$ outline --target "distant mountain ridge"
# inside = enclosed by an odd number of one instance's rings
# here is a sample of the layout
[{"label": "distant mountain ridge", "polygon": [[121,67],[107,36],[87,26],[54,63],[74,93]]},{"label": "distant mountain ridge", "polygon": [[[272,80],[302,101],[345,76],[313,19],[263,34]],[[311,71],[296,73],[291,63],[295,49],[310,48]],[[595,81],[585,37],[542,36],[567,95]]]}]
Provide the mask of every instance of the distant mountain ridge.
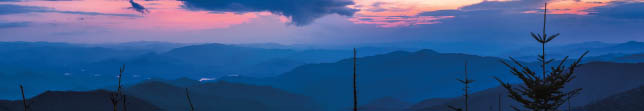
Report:
[{"label": "distant mountain ridge", "polygon": [[[596,41],[591,42],[587,42],[571,44],[546,47],[546,50],[551,57],[556,58],[562,58],[568,55],[579,55],[586,51],[590,51],[589,56],[613,55],[616,54],[627,55],[644,53],[644,42],[634,41],[629,41],[621,43],[608,43]],[[499,56],[513,56],[519,59],[527,61],[536,61],[533,58],[540,52],[536,52],[524,51],[527,50],[540,50],[540,47],[525,47],[517,50],[510,51],[503,53],[499,54]]]},{"label": "distant mountain ridge", "polygon": [[[110,81],[114,81],[115,71],[124,64],[126,65],[125,79],[129,82],[134,83],[150,78],[168,78],[172,79],[181,77],[200,78],[216,78],[231,75],[240,75],[252,77],[263,77],[280,74],[300,65],[314,63],[335,61],[352,56],[350,50],[332,50],[312,49],[300,50],[255,48],[242,46],[221,44],[192,44],[188,45],[159,42],[138,42],[114,44],[82,44],[38,42],[0,42],[0,66],[3,71],[0,74],[1,83],[0,90],[14,90],[18,83],[29,85],[32,91],[41,92],[48,90],[90,90],[111,85]],[[0,98],[17,99],[15,92],[0,92]],[[388,52],[389,49],[381,49],[370,48],[369,53],[374,54]],[[162,51],[157,50],[156,46],[162,46]],[[48,82],[55,82],[60,84],[45,84]],[[33,93],[26,96],[33,96],[38,93]]]},{"label": "distant mountain ridge", "polygon": [[593,102],[592,103],[582,107],[576,108],[576,110],[591,111],[633,111],[640,110],[644,109],[644,105],[642,105],[642,102],[644,102],[644,86],[641,86],[636,88],[610,96],[606,98]]}]

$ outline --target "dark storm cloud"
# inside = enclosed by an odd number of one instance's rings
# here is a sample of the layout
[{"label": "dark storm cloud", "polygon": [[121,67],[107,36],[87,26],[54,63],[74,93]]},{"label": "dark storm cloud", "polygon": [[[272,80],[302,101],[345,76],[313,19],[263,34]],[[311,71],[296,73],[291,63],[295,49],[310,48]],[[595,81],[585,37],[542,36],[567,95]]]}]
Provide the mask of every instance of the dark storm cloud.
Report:
[{"label": "dark storm cloud", "polygon": [[88,15],[92,15],[92,16],[96,15],[115,16],[135,17],[138,17],[138,15],[128,14],[114,14],[104,13],[94,12],[74,11],[61,11],[55,10],[48,8],[43,7],[27,6],[20,5],[4,4],[0,4],[0,15],[13,14],[28,13],[33,12],[52,13],[60,13],[69,14]]},{"label": "dark storm cloud", "polygon": [[143,14],[148,13],[150,12],[142,5],[133,1],[134,0],[130,0],[129,2],[131,5],[130,9],[133,9],[138,12]]},{"label": "dark storm cloud", "polygon": [[604,16],[617,18],[626,19],[644,19],[644,3],[640,2],[636,3],[620,2],[615,2],[610,5],[598,7],[589,10],[594,12],[590,14],[601,16]]},{"label": "dark storm cloud", "polygon": [[354,4],[352,1],[340,0],[179,0],[184,2],[184,6],[182,7],[192,10],[204,10],[218,12],[233,12],[242,13],[251,12],[268,11],[274,14],[282,15],[290,18],[293,25],[301,26],[306,25],[312,23],[316,19],[324,16],[330,14],[337,14],[345,16],[351,16],[358,10],[350,8],[346,7],[346,6]]}]

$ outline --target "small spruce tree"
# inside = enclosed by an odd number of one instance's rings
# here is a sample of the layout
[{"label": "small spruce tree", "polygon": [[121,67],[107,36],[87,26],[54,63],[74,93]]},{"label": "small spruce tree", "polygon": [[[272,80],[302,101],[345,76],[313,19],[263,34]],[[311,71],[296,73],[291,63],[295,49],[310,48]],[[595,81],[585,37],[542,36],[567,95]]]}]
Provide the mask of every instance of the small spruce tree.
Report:
[{"label": "small spruce tree", "polygon": [[[564,86],[575,78],[574,74],[576,68],[580,66],[582,58],[589,52],[587,51],[569,66],[562,65],[569,59],[566,57],[557,64],[551,66],[549,72],[546,67],[554,60],[547,60],[545,50],[545,45],[559,35],[558,33],[550,36],[546,35],[546,27],[547,3],[544,4],[544,19],[543,34],[537,34],[531,33],[532,37],[542,45],[542,54],[540,54],[538,59],[541,65],[542,71],[542,76],[538,76],[537,73],[528,67],[511,57],[510,58],[514,65],[502,60],[501,62],[510,68],[512,74],[518,77],[522,81],[522,85],[516,86],[504,82],[497,77],[494,78],[509,92],[509,97],[522,104],[524,108],[530,109],[534,111],[552,111],[556,110],[570,98],[580,93],[581,88],[575,89],[568,91],[563,91]],[[516,106],[512,109],[519,110]]]}]

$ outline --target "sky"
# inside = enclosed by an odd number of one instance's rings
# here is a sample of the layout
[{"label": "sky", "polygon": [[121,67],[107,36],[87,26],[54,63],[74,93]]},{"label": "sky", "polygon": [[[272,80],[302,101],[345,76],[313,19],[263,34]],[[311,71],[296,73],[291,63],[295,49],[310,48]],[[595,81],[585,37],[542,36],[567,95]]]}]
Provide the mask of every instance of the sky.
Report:
[{"label": "sky", "polygon": [[[364,44],[398,44],[423,42],[432,43],[459,43],[497,45],[523,45],[527,43],[535,43],[530,36],[529,32],[541,32],[543,17],[544,0],[176,0],[0,0],[0,41],[34,41],[84,43],[112,43],[142,41],[157,41],[187,43],[228,43],[233,44],[256,43],[303,44],[330,46]],[[613,42],[644,41],[644,0],[550,0],[548,7],[548,33],[562,33],[555,43],[575,43],[591,41]]]}]

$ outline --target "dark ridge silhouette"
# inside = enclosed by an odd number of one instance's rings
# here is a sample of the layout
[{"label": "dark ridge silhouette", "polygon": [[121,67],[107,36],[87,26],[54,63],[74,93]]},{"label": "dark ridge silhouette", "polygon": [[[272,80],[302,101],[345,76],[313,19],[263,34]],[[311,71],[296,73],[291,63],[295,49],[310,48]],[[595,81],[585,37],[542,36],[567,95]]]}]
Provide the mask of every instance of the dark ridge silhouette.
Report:
[{"label": "dark ridge silhouette", "polygon": [[199,85],[192,88],[191,87],[191,91],[195,93],[202,93],[230,98],[232,99],[257,101],[268,108],[268,109],[264,111],[316,111],[321,110],[321,107],[317,105],[318,103],[314,102],[312,98],[294,93],[289,92],[269,86],[260,86],[228,82],[224,81],[218,81],[216,82],[211,82]]},{"label": "dark ridge silhouette", "polygon": [[[111,102],[105,99],[108,98],[115,92],[113,92],[102,90],[97,90],[93,91],[82,92],[72,91],[48,91],[38,95],[29,100],[36,101],[30,106],[30,111],[113,111],[113,106],[109,103]],[[135,97],[130,97],[127,98],[130,103],[128,109],[134,111],[164,111],[164,110]],[[14,101],[0,100],[0,111],[18,111],[23,110],[22,101]]]},{"label": "dark ridge silhouette", "polygon": [[[474,109],[478,111],[482,109],[487,109],[491,106],[499,105],[499,102],[489,102],[494,101],[500,99],[503,101],[511,101],[513,100],[506,96],[505,95],[509,94],[500,86],[498,87],[492,88],[481,91],[474,92],[468,97],[470,98],[469,103],[470,101],[469,109]],[[465,98],[458,96],[460,97],[446,98],[434,98],[425,100],[415,104],[407,108],[408,110],[417,111],[443,111],[454,110],[446,106],[450,105],[457,108],[464,107],[463,103]],[[510,105],[521,105],[515,102],[505,102],[498,107],[493,107],[492,110],[501,110],[497,108],[500,108],[504,109],[509,111]]]},{"label": "dark ridge silhouette", "polygon": [[358,109],[366,111],[402,111],[409,107],[411,104],[411,103],[404,101],[398,99],[393,97],[384,97],[382,98],[376,99],[365,104],[362,104]]},{"label": "dark ridge silhouette", "polygon": [[[463,63],[453,61],[469,60],[469,65],[480,74],[468,76],[470,78],[479,80],[477,86],[481,87],[471,89],[475,91],[489,87],[493,87],[499,85],[494,79],[477,79],[480,78],[489,78],[493,76],[509,75],[504,65],[497,61],[501,58],[489,57],[484,57],[466,54],[450,53],[440,53],[430,50],[420,50],[415,52],[399,51],[379,55],[362,57],[358,58],[360,63],[357,67],[356,71],[369,76],[359,76],[359,92],[370,92],[368,93],[360,93],[358,101],[372,101],[379,98],[390,96],[406,101],[420,101],[425,98],[455,96],[462,88],[458,81],[443,78],[458,78],[462,77],[457,73],[462,73]],[[346,76],[347,72],[352,72],[353,59],[350,58],[333,63],[325,63],[304,65],[284,74],[274,78],[269,78],[273,83],[267,83],[272,86],[284,89],[288,91],[313,97],[320,103],[329,108],[336,110],[351,109],[353,100],[351,93],[341,92],[342,90],[347,91],[353,90],[351,85],[353,81],[351,76]],[[427,80],[438,83],[444,83],[439,85],[427,84]]]},{"label": "dark ridge silhouette", "polygon": [[[232,83],[220,81],[221,82],[214,82],[199,84],[189,87],[190,88],[189,92],[190,100],[196,110],[205,111],[318,111],[320,108],[310,98],[294,94],[267,86],[258,86],[235,83]],[[143,99],[164,109],[172,111],[182,111],[191,110],[190,106],[186,106],[187,93],[185,91],[185,87],[181,87],[158,81],[147,81],[124,89],[124,93],[131,96],[135,96]]]},{"label": "dark ridge silhouette", "polygon": [[[508,92],[510,98],[522,104],[523,108],[539,111],[544,110],[542,111],[556,110],[563,104],[572,97],[578,94],[582,90],[581,88],[573,89],[567,92],[563,91],[564,86],[573,80],[575,77],[574,73],[576,68],[580,66],[581,60],[588,52],[586,52],[569,66],[568,67],[563,65],[569,57],[565,57],[558,65],[552,66],[550,71],[547,70],[548,63],[552,63],[553,59],[547,59],[545,49],[545,45],[559,35],[559,33],[549,36],[546,33],[547,0],[544,4],[544,11],[543,34],[537,34],[531,33],[532,37],[540,43],[542,47],[542,54],[540,54],[538,60],[540,61],[542,70],[542,76],[540,77],[529,67],[523,65],[523,64],[511,57],[510,58],[514,64],[512,65],[504,61],[500,61],[510,68],[511,72],[521,80],[522,84],[517,87],[512,84],[503,82],[501,79],[495,77]],[[518,107],[512,106],[513,110],[520,110]]]},{"label": "dark ridge silhouette", "polygon": [[[133,86],[127,87],[123,90],[125,94],[137,97],[150,102],[150,103],[160,107],[162,109],[170,111],[189,111],[192,109],[188,106],[186,106],[186,95],[185,88],[174,86],[166,83],[155,81],[146,82],[137,84]],[[222,95],[211,93],[199,93],[193,89],[190,94],[192,103],[194,107],[204,111],[234,111],[232,110],[241,111],[258,111],[267,110],[266,106],[256,101],[239,99],[230,98],[226,98]]]},{"label": "dark ridge silhouette", "polygon": [[[575,102],[569,103],[573,110],[579,107],[589,104],[594,101],[598,101],[604,98],[644,85],[644,67],[644,63],[621,63],[599,62],[591,62],[579,67],[576,73],[577,77],[576,79],[565,86],[564,90],[568,91],[573,89],[580,88],[584,88],[584,93],[582,93],[569,100]],[[498,105],[497,102],[489,102],[492,100],[498,100],[499,94],[503,95],[501,99],[502,103],[500,107],[505,111],[513,110],[510,107],[511,105],[520,106],[521,104],[509,98],[506,90],[499,86],[500,87],[491,88],[481,91],[477,91],[471,94],[470,95],[470,109],[486,109],[492,106]],[[415,104],[408,109],[419,111],[442,111],[449,110],[445,105],[454,105],[457,107],[463,107],[458,105],[464,102],[463,97],[456,97],[452,98],[430,98]],[[559,109],[564,110],[564,107]]]},{"label": "dark ridge silhouette", "polygon": [[580,108],[575,108],[575,110],[583,109],[583,111],[636,111],[644,109],[644,105],[641,104],[644,102],[644,85],[637,88],[632,89],[618,94],[613,95],[603,99],[593,102],[592,103],[587,105]]}]

